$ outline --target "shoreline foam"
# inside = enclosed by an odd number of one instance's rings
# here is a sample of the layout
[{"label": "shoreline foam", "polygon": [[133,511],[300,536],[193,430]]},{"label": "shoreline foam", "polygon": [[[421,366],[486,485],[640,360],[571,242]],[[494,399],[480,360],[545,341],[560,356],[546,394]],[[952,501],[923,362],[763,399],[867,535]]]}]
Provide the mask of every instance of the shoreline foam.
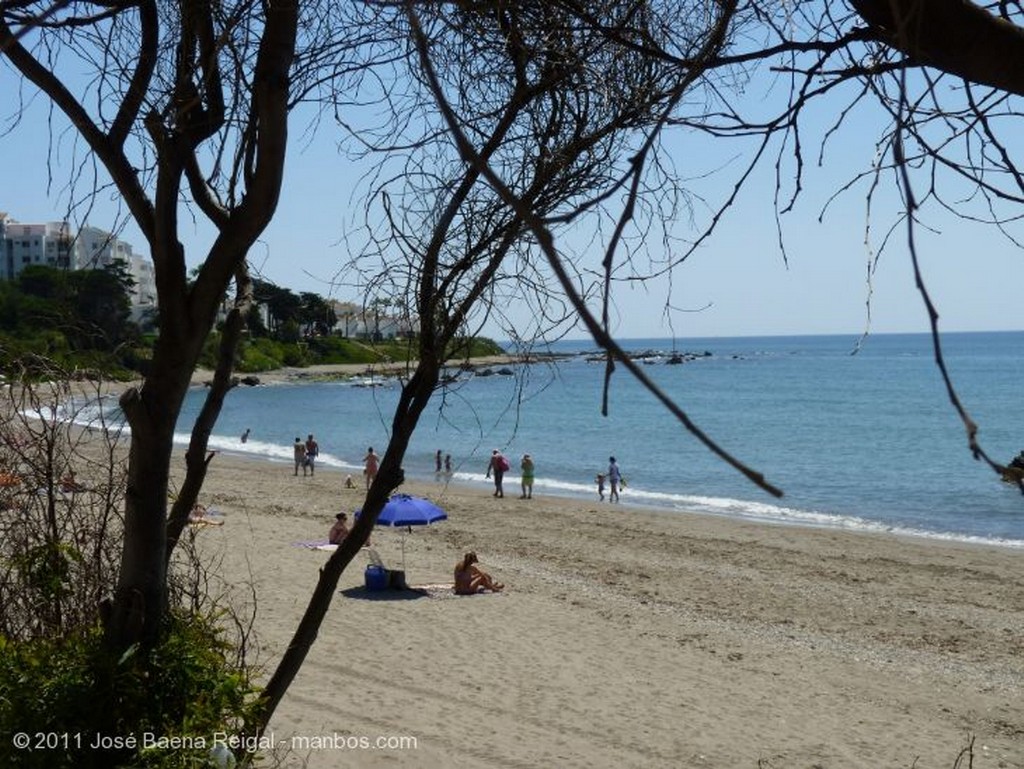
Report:
[{"label": "shoreline foam", "polygon": [[[871,533],[919,539],[1024,550],[1024,540],[985,536],[956,531],[933,530],[895,525],[854,516],[791,508],[771,502],[754,502],[724,498],[701,498],[669,500],[664,503],[638,501],[635,497],[638,489],[629,489],[625,494],[627,507],[655,512],[688,513],[781,526]],[[276,446],[279,455],[259,454],[243,450],[233,437],[214,434],[211,438],[211,449],[249,461],[291,464],[291,445]],[[553,488],[545,488],[545,478],[539,477],[536,483],[540,493],[575,503],[587,503],[590,496],[581,483],[574,489],[560,481],[552,481]],[[280,369],[258,375],[269,377],[263,384],[301,384],[312,380],[294,373],[308,369]],[[313,367],[335,375],[355,375],[366,367],[362,364],[338,364]],[[345,462],[330,463],[329,459],[320,465],[326,470],[359,476],[361,466]],[[455,478],[450,482],[481,491],[485,486],[482,472],[478,477]],[[107,397],[117,396],[126,384],[110,384],[101,389]],[[482,365],[495,365],[508,361],[507,357],[480,359]],[[202,377],[209,373],[198,369],[193,379],[193,387],[202,388]],[[410,474],[417,482],[430,483],[430,473]],[[190,438],[186,433],[176,436],[177,446],[186,446]],[[720,510],[713,508],[734,504],[736,509]],[[518,482],[514,472],[507,476],[511,482]]]},{"label": "shoreline foam", "polygon": [[[636,489],[625,489],[623,493],[624,501],[619,505],[626,510],[641,510],[652,513],[698,515],[744,521],[767,525],[844,531],[1024,550],[1024,540],[985,537],[952,531],[935,531],[890,525],[870,520],[836,514],[815,513],[770,503],[751,503],[740,500],[714,499],[717,507],[727,507],[734,502],[734,508],[730,510],[709,508],[705,502],[674,501],[662,504],[636,500]],[[549,486],[543,477],[537,477],[535,484],[536,493],[552,499],[561,499],[573,504],[599,504],[593,492],[586,491],[581,484],[574,488],[556,481]],[[457,486],[465,491],[483,492],[491,485],[482,472],[474,476],[463,471],[447,477],[441,481],[434,480],[431,473],[408,474],[409,480],[417,484],[436,485],[440,483]],[[217,452],[244,461],[292,464],[292,449],[290,445],[278,447],[278,455],[262,454],[242,450],[238,447],[220,448]],[[358,479],[362,468],[352,463],[337,463],[319,462],[318,467],[329,473],[351,474]],[[506,474],[506,481],[513,489],[518,490],[518,475],[513,472]],[[182,437],[178,445],[187,446],[187,437]]]}]

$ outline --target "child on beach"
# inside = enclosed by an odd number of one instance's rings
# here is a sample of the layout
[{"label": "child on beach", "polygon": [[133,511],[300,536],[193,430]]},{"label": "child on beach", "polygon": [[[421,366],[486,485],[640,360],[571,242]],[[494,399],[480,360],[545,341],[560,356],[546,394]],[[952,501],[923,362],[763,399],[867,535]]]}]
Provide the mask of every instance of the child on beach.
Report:
[{"label": "child on beach", "polygon": [[604,493],[605,475],[600,473],[596,475],[595,481],[597,484],[597,489],[599,496],[599,498],[602,502],[604,499]]}]

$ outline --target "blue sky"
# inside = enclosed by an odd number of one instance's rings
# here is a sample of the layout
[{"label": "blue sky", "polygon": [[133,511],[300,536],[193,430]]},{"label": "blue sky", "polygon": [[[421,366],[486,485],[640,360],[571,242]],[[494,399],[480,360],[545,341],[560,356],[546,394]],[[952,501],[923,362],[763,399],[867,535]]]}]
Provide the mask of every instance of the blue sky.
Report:
[{"label": "blue sky", "polygon": [[[614,331],[622,337],[685,337],[836,333],[856,335],[868,328],[868,252],[864,246],[865,208],[863,187],[844,195],[820,224],[817,219],[824,201],[848,179],[852,171],[870,166],[877,127],[870,118],[854,121],[846,135],[831,146],[823,168],[807,168],[806,189],[795,210],[784,218],[788,263],[778,250],[771,200],[773,179],[767,167],[749,185],[714,237],[673,273],[671,326],[662,312],[670,290],[667,279],[618,291]],[[323,132],[311,141],[295,126],[285,185],[278,214],[250,258],[265,278],[296,291],[312,291],[342,299],[358,299],[349,291],[329,284],[349,254],[342,238],[356,208],[351,186],[362,170],[338,154],[333,137]],[[1024,315],[1020,294],[1024,281],[1024,262],[1014,245],[990,228],[931,211],[924,216],[934,231],[917,228],[918,247],[928,287],[941,315],[940,328],[949,331],[1023,329]],[[56,169],[52,191],[47,191],[45,108],[38,102],[30,106],[25,122],[0,137],[4,160],[0,207],[19,221],[34,222],[60,219],[67,201],[59,194],[67,168]],[[911,273],[904,228],[899,229],[872,278],[870,328],[874,333],[928,331],[928,318]],[[738,149],[699,145],[673,137],[668,142],[682,169],[696,177]],[[89,224],[109,228],[116,206],[109,200],[99,200]],[[892,221],[893,207],[882,198],[873,211],[876,236]],[[193,261],[207,241],[200,232],[184,230],[182,237]],[[729,187],[724,179],[694,184],[708,197]],[[123,236],[142,254],[148,251],[139,232],[129,225]],[[0,92],[10,93],[10,72],[0,73]],[[68,156],[66,137],[59,158]],[[690,157],[701,161],[687,167]]]}]

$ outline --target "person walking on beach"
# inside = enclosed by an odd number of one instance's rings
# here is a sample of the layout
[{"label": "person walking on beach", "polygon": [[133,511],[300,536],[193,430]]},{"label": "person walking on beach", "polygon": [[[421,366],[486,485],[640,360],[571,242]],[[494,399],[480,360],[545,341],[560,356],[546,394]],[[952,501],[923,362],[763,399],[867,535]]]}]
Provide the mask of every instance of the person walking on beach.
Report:
[{"label": "person walking on beach", "polygon": [[493,496],[503,498],[503,478],[504,474],[510,467],[508,460],[504,457],[498,449],[494,449],[488,467],[486,477],[491,478],[493,473],[495,489]]},{"label": "person walking on beach", "polygon": [[600,473],[596,475],[595,481],[597,485],[597,489],[599,496],[599,501],[604,501],[605,475]]},{"label": "person walking on beach", "polygon": [[293,446],[294,468],[294,475],[297,476],[301,466],[305,477],[305,463],[306,451],[305,446],[299,437],[296,437]]},{"label": "person walking on beach", "polygon": [[309,434],[305,446],[305,457],[304,476],[305,474],[305,466],[309,467],[311,477],[315,473],[315,460],[319,453],[318,443],[314,439],[313,434]]},{"label": "person walking on beach", "polygon": [[446,474],[450,475],[452,472],[452,458],[450,453],[445,455],[444,466],[444,470]]},{"label": "person walking on beach", "polygon": [[609,486],[609,502],[619,502],[619,489],[621,481],[621,472],[614,456],[609,457],[609,465],[607,475]]},{"label": "person walking on beach", "polygon": [[375,452],[373,447],[369,447],[367,455],[364,458],[364,473],[366,481],[366,488],[369,489],[378,473],[379,465],[379,457]]},{"label": "person walking on beach", "polygon": [[521,483],[522,493],[520,499],[531,499],[535,473],[535,466],[531,456],[529,453],[523,455],[521,462]]},{"label": "person walking on beach", "polygon": [[442,450],[438,449],[435,456],[435,473],[439,475],[442,471]]}]

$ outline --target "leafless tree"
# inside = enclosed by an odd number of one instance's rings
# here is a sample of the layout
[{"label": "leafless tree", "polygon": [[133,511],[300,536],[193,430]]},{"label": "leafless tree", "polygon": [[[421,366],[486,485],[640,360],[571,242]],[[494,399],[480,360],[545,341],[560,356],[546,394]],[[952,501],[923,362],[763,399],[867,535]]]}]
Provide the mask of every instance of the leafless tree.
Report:
[{"label": "leafless tree", "polygon": [[[168,480],[174,428],[198,357],[231,280],[236,288],[234,305],[226,320],[223,349],[232,352],[252,296],[245,260],[248,250],[272,216],[279,196],[287,138],[287,114],[294,94],[299,11],[295,3],[165,4],[146,1],[128,5],[3,2],[0,20],[0,51],[30,85],[45,94],[70,122],[86,147],[80,165],[100,165],[148,243],[155,269],[162,330],[143,386],[128,391],[120,401],[132,432],[119,580],[106,635],[114,649],[156,640],[164,605],[169,553],[186,520],[205,473],[207,439],[229,385],[232,355],[223,356],[187,453],[188,478],[168,516]],[[179,231],[179,219],[190,212],[205,217],[217,234],[194,280],[189,282]],[[78,68],[92,74],[83,81]]]},{"label": "leafless tree", "polygon": [[[412,360],[391,425],[390,440],[363,510],[379,510],[402,479],[401,463],[417,422],[439,386],[441,370],[457,338],[471,335],[482,311],[494,313],[526,292],[542,311],[543,324],[557,325],[577,308],[548,312],[557,301],[552,273],[572,267],[571,258],[550,266],[529,237],[531,216],[569,229],[589,215],[598,220],[605,215],[605,203],[630,177],[628,156],[673,101],[678,100],[722,46],[730,8],[707,7],[708,24],[673,31],[665,14],[681,10],[670,3],[654,14],[646,3],[612,3],[599,10],[601,25],[580,25],[577,16],[556,4],[540,2],[505,6],[490,4],[399,4],[365,22],[400,31],[401,44],[387,60],[400,63],[382,89],[388,101],[387,119],[376,132],[360,134],[372,151],[385,153],[397,165],[374,176],[369,201],[380,206],[382,225],[372,228],[377,216],[369,216],[369,247],[353,269],[364,269],[374,294],[404,297],[421,323]],[[351,534],[325,565],[307,610],[282,661],[266,687],[264,719],[252,729],[262,731],[314,641],[341,574],[371,532],[375,517],[362,515]],[[690,52],[693,61],[685,68],[645,57],[623,41],[631,37]],[[499,169],[521,205],[512,206],[483,170]],[[680,192],[663,178],[659,205],[671,206]],[[583,270],[566,280],[587,292]],[[460,141],[452,142],[449,124],[456,128]]]},{"label": "leafless tree", "polygon": [[[958,396],[942,354],[939,312],[927,290],[927,276],[921,266],[915,232],[939,215],[988,224],[1006,236],[1010,248],[1020,248],[1024,176],[1016,161],[1017,139],[1022,123],[1020,62],[1024,52],[1021,8],[1005,2],[984,7],[959,0],[918,3],[901,0],[851,0],[851,4],[821,3],[798,7],[769,3],[753,3],[734,29],[759,30],[736,41],[723,56],[722,65],[742,65],[746,83],[755,84],[767,68],[788,87],[774,112],[756,114],[749,101],[719,90],[713,104],[677,111],[669,121],[671,128],[751,143],[732,193],[720,206],[695,244],[709,238],[758,164],[773,163],[780,249],[785,257],[783,218],[801,196],[809,167],[826,164],[829,151],[840,155],[839,137],[858,111],[873,116],[875,158],[854,177],[843,181],[822,207],[823,216],[838,196],[859,192],[864,198],[868,224],[865,239],[871,247],[868,281],[883,254],[905,247],[932,331],[934,356],[950,400],[964,425],[969,451],[1001,477],[1007,468],[988,456],[978,439],[978,428]],[[817,119],[826,127],[816,135],[806,127]],[[886,211],[878,200],[887,194],[896,199]],[[693,248],[682,251],[675,265],[689,256]]]},{"label": "leafless tree", "polygon": [[125,476],[120,425],[101,408],[102,382],[83,378],[42,359],[22,359],[0,392],[0,620],[0,635],[16,640],[59,637],[93,624],[100,602],[116,576]]}]

